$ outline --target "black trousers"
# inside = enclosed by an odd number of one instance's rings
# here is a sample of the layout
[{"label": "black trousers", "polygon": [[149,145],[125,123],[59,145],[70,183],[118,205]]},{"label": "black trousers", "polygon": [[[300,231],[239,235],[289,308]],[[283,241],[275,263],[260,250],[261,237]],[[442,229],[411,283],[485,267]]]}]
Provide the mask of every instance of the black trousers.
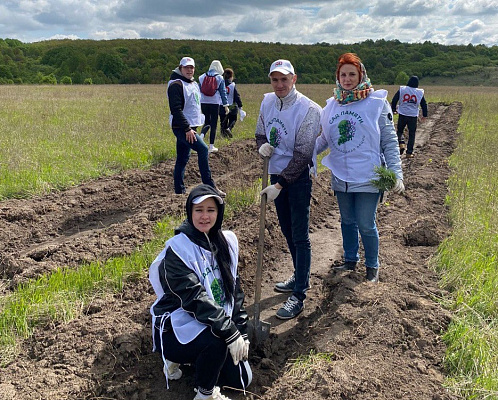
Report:
[{"label": "black trousers", "polygon": [[[195,366],[195,381],[197,386],[202,389],[211,390],[216,386],[227,386],[239,389],[243,389],[241,378],[241,372],[246,388],[250,382],[249,374],[252,378],[252,373],[248,364],[240,362],[239,365],[234,365],[233,361],[226,344],[224,340],[213,335],[209,328],[205,328],[191,343],[183,344],[178,341],[172,329],[163,333],[163,338],[161,345],[164,357],[169,360],[181,364],[191,364]],[[155,342],[160,344],[159,330],[155,329]]]},{"label": "black trousers", "polygon": [[220,106],[217,104],[201,103],[201,110],[205,117],[205,122],[203,128],[201,129],[201,133],[205,133],[209,124],[210,130],[209,143],[214,144],[216,136],[217,127],[219,110]]},{"label": "black trousers", "polygon": [[407,148],[407,154],[412,154],[415,142],[415,137],[417,126],[417,122],[418,118],[414,117],[406,116],[399,114],[397,129],[398,143],[405,143],[403,133],[405,127],[407,126],[409,134]]},{"label": "black trousers", "polygon": [[234,105],[230,106],[228,116],[225,112],[225,111],[224,107],[220,107],[219,112],[220,117],[221,129],[233,128],[237,120],[238,116],[238,107],[236,104],[232,104]]}]

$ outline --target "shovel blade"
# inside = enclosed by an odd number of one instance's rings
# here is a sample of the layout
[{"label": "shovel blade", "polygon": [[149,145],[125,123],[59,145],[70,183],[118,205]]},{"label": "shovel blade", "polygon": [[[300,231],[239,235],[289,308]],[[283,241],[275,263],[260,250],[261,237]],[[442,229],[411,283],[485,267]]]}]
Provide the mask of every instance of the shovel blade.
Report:
[{"label": "shovel blade", "polygon": [[248,320],[248,331],[249,341],[257,346],[262,343],[269,338],[271,325],[269,322],[260,321],[252,320]]}]

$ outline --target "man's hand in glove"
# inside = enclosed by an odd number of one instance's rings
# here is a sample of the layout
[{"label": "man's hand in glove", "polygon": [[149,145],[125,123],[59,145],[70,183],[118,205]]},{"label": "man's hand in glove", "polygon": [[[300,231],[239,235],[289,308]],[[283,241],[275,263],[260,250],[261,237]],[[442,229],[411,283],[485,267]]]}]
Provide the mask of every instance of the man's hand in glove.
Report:
[{"label": "man's hand in glove", "polygon": [[274,147],[267,143],[267,142],[262,145],[261,146],[258,151],[262,157],[271,157],[272,153],[273,155]]},{"label": "man's hand in glove", "polygon": [[403,180],[399,179],[397,179],[395,185],[392,190],[395,193],[399,194],[403,193],[405,189],[404,185]]},{"label": "man's hand in glove", "polygon": [[228,345],[228,348],[232,357],[235,366],[236,365],[244,358],[245,351],[245,347],[246,347],[244,339],[240,336],[239,336],[237,340]]},{"label": "man's hand in glove", "polygon": [[277,198],[280,193],[281,189],[278,188],[275,186],[279,184],[277,183],[278,184],[268,186],[260,192],[261,197],[262,196],[265,194],[266,194],[268,202],[273,201]]}]

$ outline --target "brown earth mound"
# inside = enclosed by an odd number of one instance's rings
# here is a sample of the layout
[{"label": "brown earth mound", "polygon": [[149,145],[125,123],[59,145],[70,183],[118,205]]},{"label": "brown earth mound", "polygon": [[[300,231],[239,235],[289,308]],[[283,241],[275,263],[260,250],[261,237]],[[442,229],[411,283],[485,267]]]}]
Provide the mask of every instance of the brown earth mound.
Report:
[{"label": "brown earth mound", "polygon": [[[252,350],[250,358],[255,376],[247,397],[267,399],[454,399],[443,387],[444,373],[442,365],[445,348],[439,336],[452,318],[436,301],[445,294],[438,286],[438,277],[428,265],[439,244],[449,233],[445,200],[449,170],[447,158],[453,152],[461,104],[429,104],[430,118],[418,127],[416,157],[408,160],[403,157],[406,191],[405,195],[386,194],[378,211],[378,223],[381,240],[381,271],[379,285],[366,284],[363,270],[351,273],[334,274],[329,267],[340,260],[342,252],[338,211],[327,172],[322,173],[314,180],[311,231],[313,251],[312,279],[305,310],[296,320],[280,322],[273,315],[287,296],[273,291],[273,283],[291,274],[290,257],[276,221],[274,206],[270,205],[267,213],[262,304],[262,318],[272,324],[272,334],[264,344]],[[144,399],[181,400],[194,398],[192,368],[184,365],[184,377],[166,389],[161,358],[151,352],[149,307],[155,297],[146,277],[127,284],[123,292],[94,300],[83,312],[82,316],[67,323],[50,324],[37,328],[33,336],[21,343],[22,351],[0,374],[0,399]],[[135,170],[90,182],[63,192],[28,200],[8,200],[0,203],[0,273],[3,278],[0,294],[6,294],[20,283],[63,266],[75,267],[81,263],[129,253],[152,237],[154,224],[165,215],[182,215],[185,198],[171,194],[173,162],[165,162],[147,171]],[[211,156],[213,175],[222,191],[243,187],[260,177],[261,163],[252,140],[230,144]],[[250,315],[252,311],[259,217],[259,207],[255,205],[225,221],[225,228],[234,230],[241,243],[240,267]],[[307,365],[290,367],[298,356],[329,354],[329,361]],[[188,166],[186,181],[191,187],[200,181],[194,154]],[[231,398],[242,399],[242,394],[226,391]]]}]

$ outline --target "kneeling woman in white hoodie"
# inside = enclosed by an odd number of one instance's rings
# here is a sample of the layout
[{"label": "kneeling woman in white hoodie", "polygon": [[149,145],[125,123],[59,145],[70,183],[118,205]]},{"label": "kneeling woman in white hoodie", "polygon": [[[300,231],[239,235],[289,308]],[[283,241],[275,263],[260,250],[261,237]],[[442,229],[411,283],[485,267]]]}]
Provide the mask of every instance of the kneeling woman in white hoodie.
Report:
[{"label": "kneeling woman in white hoodie", "polygon": [[178,380],[181,376],[180,364],[192,364],[196,367],[195,378],[198,392],[194,399],[228,400],[220,391],[219,386],[228,386],[244,390],[252,381],[252,372],[247,361],[249,348],[247,333],[248,316],[243,307],[244,298],[237,272],[238,254],[238,242],[234,232],[221,230],[224,210],[224,202],[215,189],[208,185],[202,184],[193,189],[187,198],[186,207],[187,218],[175,232],[175,236],[168,240],[165,247],[152,264],[149,271],[149,279],[158,298],[151,307],[153,330],[154,351],[161,352],[166,379]]}]

